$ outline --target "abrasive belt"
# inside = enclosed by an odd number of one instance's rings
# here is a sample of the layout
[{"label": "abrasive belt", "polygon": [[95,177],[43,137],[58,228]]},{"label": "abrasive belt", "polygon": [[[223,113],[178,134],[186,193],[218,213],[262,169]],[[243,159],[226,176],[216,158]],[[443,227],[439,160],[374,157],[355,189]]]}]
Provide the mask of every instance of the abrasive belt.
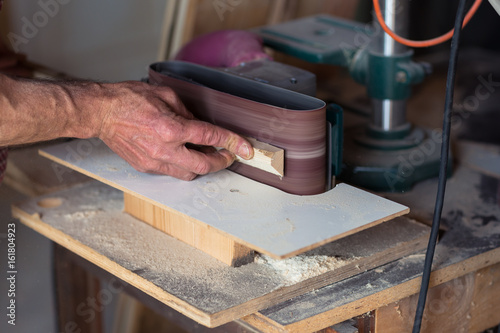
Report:
[{"label": "abrasive belt", "polygon": [[177,61],[168,61],[152,64],[149,71],[149,83],[168,86],[176,92],[186,106],[197,118],[284,149],[285,155],[284,176],[281,177],[253,167],[236,162],[229,168],[240,174],[290,193],[305,195],[317,194],[325,191],[326,183],[326,153],[327,149],[326,136],[326,118],[325,103],[319,99],[210,68],[190,63]]}]

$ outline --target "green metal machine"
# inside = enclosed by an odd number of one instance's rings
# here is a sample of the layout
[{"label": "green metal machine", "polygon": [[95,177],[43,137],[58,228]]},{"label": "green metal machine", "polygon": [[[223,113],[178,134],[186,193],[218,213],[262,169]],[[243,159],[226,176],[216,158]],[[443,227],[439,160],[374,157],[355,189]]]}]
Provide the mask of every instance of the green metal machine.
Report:
[{"label": "green metal machine", "polygon": [[[346,130],[344,135],[343,160],[340,178],[344,181],[378,191],[408,191],[415,182],[432,177],[437,176],[440,156],[438,147],[440,142],[440,133],[434,133],[428,129],[415,127],[406,121],[406,105],[413,85],[422,82],[431,69],[427,63],[417,63],[412,60],[413,51],[395,41],[385,33],[375,19],[373,24],[367,25],[325,15],[319,15],[262,28],[258,31],[267,46],[309,62],[327,64],[346,67],[354,80],[366,86],[368,95],[372,102],[372,116],[368,125]],[[409,1],[385,0],[380,3],[387,25],[398,34],[406,35]]]}]

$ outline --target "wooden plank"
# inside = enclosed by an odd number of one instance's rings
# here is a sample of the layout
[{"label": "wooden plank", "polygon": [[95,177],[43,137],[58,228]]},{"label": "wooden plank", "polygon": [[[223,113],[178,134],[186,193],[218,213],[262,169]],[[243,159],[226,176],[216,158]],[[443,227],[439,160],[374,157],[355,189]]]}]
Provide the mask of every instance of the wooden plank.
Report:
[{"label": "wooden plank", "polygon": [[174,57],[176,53],[180,50],[180,48],[192,38],[196,15],[196,11],[199,4],[199,0],[183,0],[181,1],[176,1],[176,12],[173,30],[172,32],[169,57]]},{"label": "wooden plank", "polygon": [[[482,332],[500,323],[500,305],[498,301],[500,294],[500,264],[493,265],[465,275],[430,289],[428,293],[425,312],[421,330],[422,333],[443,332]],[[376,321],[375,332],[394,333],[411,331],[417,303],[418,295],[416,294],[399,301],[380,308],[376,310]]]},{"label": "wooden plank", "polygon": [[467,317],[469,324],[468,332],[482,332],[489,328],[496,326],[500,323],[500,302],[498,301],[500,298],[500,264],[495,264],[477,271],[475,274],[474,292],[470,306],[470,311],[466,317]]},{"label": "wooden plank", "polygon": [[345,184],[339,184],[333,189],[320,195],[304,196],[292,195],[226,170],[200,177],[190,182],[181,181],[168,176],[145,174],[136,171],[98,139],[90,140],[77,140],[43,149],[40,153],[44,156],[169,211],[197,224],[206,225],[241,244],[261,253],[280,259],[296,255],[376,225],[408,212],[408,208],[396,203]]},{"label": "wooden plank", "polygon": [[[479,332],[468,330],[470,318],[470,306],[474,291],[474,277],[475,273],[472,272],[465,275],[429,289],[427,298],[426,307],[422,323],[421,333],[445,332]],[[413,324],[418,298],[418,293],[402,300],[380,308],[375,311],[376,315],[375,322],[375,332],[394,333],[407,332],[411,332]]]},{"label": "wooden plank", "polygon": [[[228,266],[198,250],[187,245],[122,212],[122,192],[98,182],[91,182],[68,190],[26,201],[13,207],[13,214],[28,226],[163,303],[206,326],[217,326],[310,291],[357,274],[422,249],[428,237],[429,228],[404,218],[399,218],[341,239],[300,256],[300,260],[317,262],[322,269],[316,271],[317,275],[292,276],[287,273],[298,267],[288,261],[284,270],[265,262],[257,261],[237,268]],[[324,265],[322,261],[336,263],[335,267]],[[299,271],[305,268],[298,264]]]},{"label": "wooden plank", "polygon": [[101,291],[109,291],[102,288],[99,279],[91,275],[84,269],[71,261],[71,252],[56,244],[54,246],[54,270],[58,311],[57,316],[59,332],[91,332],[100,333],[104,332],[102,308],[112,301],[106,297],[112,297]]},{"label": "wooden plank", "polygon": [[146,201],[124,192],[124,211],[162,231],[169,235],[206,253],[228,265],[237,267],[253,261],[254,251],[247,247],[240,244],[205,225],[197,224],[180,216]]},{"label": "wooden plank", "polygon": [[173,42],[173,36],[175,25],[176,8],[179,6],[179,0],[168,0],[165,5],[165,7],[162,25],[158,49],[158,53],[156,61],[163,61],[168,59],[170,54],[169,51]]}]

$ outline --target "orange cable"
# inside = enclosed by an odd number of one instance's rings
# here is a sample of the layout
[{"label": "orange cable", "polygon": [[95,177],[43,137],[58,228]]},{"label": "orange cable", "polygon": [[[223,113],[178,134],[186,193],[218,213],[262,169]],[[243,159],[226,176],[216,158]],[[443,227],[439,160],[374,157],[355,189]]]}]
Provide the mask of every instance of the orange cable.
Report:
[{"label": "orange cable", "polygon": [[[419,47],[427,47],[436,45],[446,41],[450,39],[453,35],[454,29],[451,30],[447,33],[439,37],[427,40],[419,41],[415,41],[404,38],[398,35],[391,30],[386,24],[382,15],[379,0],[373,0],[373,4],[376,16],[378,21],[385,32],[390,35],[393,39],[402,44],[407,46],[416,48]],[[479,7],[483,0],[476,0],[465,17],[464,22],[462,28],[468,23]]]}]

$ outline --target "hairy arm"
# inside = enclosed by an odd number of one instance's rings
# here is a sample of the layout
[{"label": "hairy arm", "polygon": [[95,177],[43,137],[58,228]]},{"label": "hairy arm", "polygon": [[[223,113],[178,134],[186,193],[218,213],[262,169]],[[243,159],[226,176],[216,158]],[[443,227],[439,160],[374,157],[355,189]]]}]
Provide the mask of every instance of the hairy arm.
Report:
[{"label": "hairy arm", "polygon": [[[232,132],[202,121],[196,120],[170,88],[155,86],[135,81],[118,83],[72,82],[58,82],[27,80],[0,75],[0,146],[6,146],[54,139],[61,137],[71,137],[82,138],[99,137],[113,150],[138,170],[144,172],[167,174],[181,179],[190,180],[200,174],[218,171],[232,164],[236,154],[244,158],[251,158],[253,153],[251,146],[246,140]],[[186,147],[186,143],[204,146],[222,147],[227,149],[217,151],[210,149],[193,150]]]}]

